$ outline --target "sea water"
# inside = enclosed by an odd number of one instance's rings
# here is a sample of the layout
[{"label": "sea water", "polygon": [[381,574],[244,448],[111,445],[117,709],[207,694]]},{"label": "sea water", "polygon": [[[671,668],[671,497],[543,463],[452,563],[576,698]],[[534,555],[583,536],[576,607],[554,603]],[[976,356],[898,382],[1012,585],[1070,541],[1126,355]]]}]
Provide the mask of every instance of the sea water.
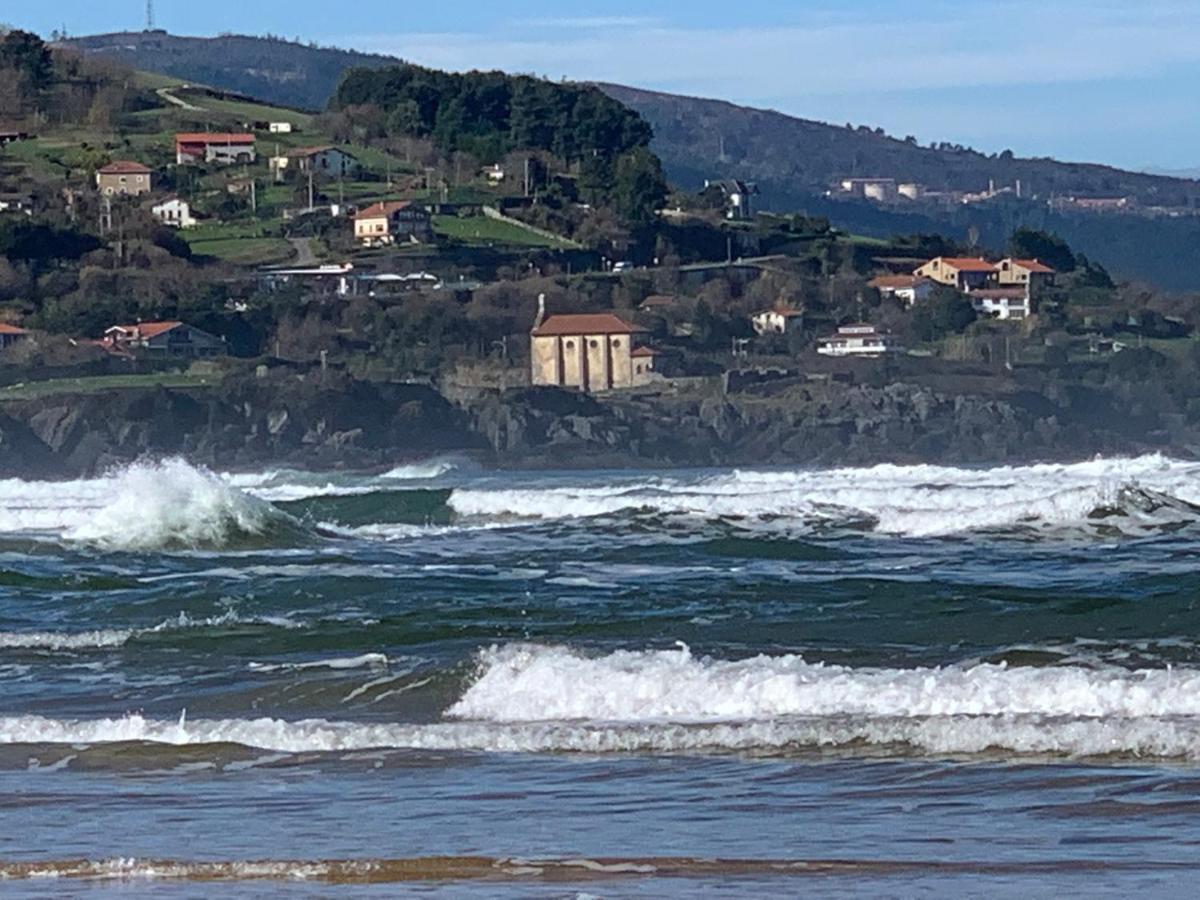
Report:
[{"label": "sea water", "polygon": [[459,460],[436,460],[377,475],[211,472],[174,459],[143,463],[76,482],[0,482],[0,893],[205,896],[219,888],[264,896],[834,896],[1021,896],[1053,894],[1189,896],[1200,853],[1200,465],[1158,457],[1011,468],[878,467],[874,469],[496,474]]}]

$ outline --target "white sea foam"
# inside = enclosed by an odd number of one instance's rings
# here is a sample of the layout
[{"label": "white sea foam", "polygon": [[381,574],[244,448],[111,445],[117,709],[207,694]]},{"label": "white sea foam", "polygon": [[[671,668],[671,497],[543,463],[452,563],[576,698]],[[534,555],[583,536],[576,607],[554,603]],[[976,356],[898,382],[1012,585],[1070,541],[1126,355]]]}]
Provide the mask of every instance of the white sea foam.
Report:
[{"label": "white sea foam", "polygon": [[381,477],[392,480],[419,481],[437,479],[455,471],[460,468],[460,464],[452,460],[444,459],[436,459],[423,462],[404,465],[394,468]]},{"label": "white sea foam", "polygon": [[628,753],[734,752],[765,753],[820,750],[859,753],[866,747],[941,755],[976,754],[991,752],[1069,757],[1119,755],[1200,760],[1200,723],[1190,718],[1060,719],[1037,716],[826,718],[798,718],[748,722],[690,723],[605,723],[573,722],[505,723],[452,722],[428,725],[368,724],[314,720],[291,722],[275,719],[247,719],[164,721],[132,715],[121,718],[69,720],[32,716],[0,717],[0,743],[91,745],[142,741],[176,746],[229,743],[282,753],[333,752],[388,749],[509,753]]},{"label": "white sea foam", "polygon": [[738,661],[698,659],[686,651],[620,652],[593,659],[565,649],[517,645],[484,652],[479,676],[442,722],[431,724],[375,724],[314,720],[292,722],[275,719],[155,720],[138,715],[94,720],[65,720],[34,716],[0,717],[0,743],[100,744],[133,740],[178,745],[229,742],[283,753],[388,749],[449,750],[492,752],[785,752],[827,750],[842,752],[965,754],[993,752],[1071,757],[1117,754],[1200,760],[1200,669],[1131,671],[1115,668],[1012,668],[990,665],[933,669],[857,669],[809,664],[797,656],[761,657]]},{"label": "white sea foam", "polygon": [[[1200,464],[1171,461],[1158,455],[1134,459],[974,470],[929,466],[877,466],[872,468],[819,471],[735,472],[718,476],[656,478],[639,484],[587,485],[537,489],[458,489],[451,494],[450,505],[462,517],[560,519],[596,517],[634,510],[704,517],[774,517],[809,522],[869,518],[883,533],[924,536],[1009,527],[1022,524],[1046,526],[1082,524],[1096,511],[1119,508],[1124,516],[1109,521],[1132,527],[1156,524],[1165,515],[1155,507],[1200,503]],[[1194,518],[1194,510],[1176,508],[1165,511],[1168,517]]]},{"label": "white sea foam", "polygon": [[14,631],[0,632],[0,650],[42,650],[53,651],[76,650],[101,650],[121,647],[138,637],[170,632],[226,626],[236,624],[265,624],[277,627],[298,627],[292,621],[278,618],[243,618],[232,611],[217,616],[195,619],[183,613],[150,627],[118,629],[104,629],[75,632],[57,632],[47,631],[25,632]]},{"label": "white sea foam", "polygon": [[157,462],[135,463],[104,477],[70,482],[28,482],[12,479],[0,482],[0,533],[47,532],[63,540],[90,544],[107,550],[144,551],[173,546],[222,546],[235,536],[262,534],[283,515],[265,502],[240,491],[212,473],[176,458]]},{"label": "white sea foam", "polygon": [[386,669],[390,663],[388,657],[380,653],[368,653],[357,656],[333,658],[300,663],[268,663],[252,662],[247,666],[253,671],[263,672],[292,671],[315,669],[350,670],[365,668],[376,669]]},{"label": "white sea foam", "polygon": [[1200,716],[1200,669],[1161,669],[1134,671],[1115,668],[1092,670],[1079,667],[1012,667],[988,664],[965,667],[898,669],[857,669],[809,662],[795,655],[728,661],[694,657],[687,649],[652,652],[622,651],[594,659],[568,649],[530,645],[509,645],[486,650],[480,658],[481,676],[447,713],[454,718],[507,722],[586,720],[609,722],[759,720],[788,716],[914,717],[1024,715],[1055,717],[1131,717]]}]

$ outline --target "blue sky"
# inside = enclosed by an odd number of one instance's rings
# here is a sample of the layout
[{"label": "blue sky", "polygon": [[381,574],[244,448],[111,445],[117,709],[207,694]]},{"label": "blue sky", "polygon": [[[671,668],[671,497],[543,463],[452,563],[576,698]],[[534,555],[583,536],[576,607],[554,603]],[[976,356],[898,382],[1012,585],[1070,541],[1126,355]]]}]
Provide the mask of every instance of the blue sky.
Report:
[{"label": "blue sky", "polygon": [[[1200,79],[1200,3],[1195,0],[956,0],[817,0],[813,2],[618,0],[567,4],[530,0],[412,4],[385,0],[360,0],[335,7],[313,0],[156,0],[158,25],[175,33],[205,35],[227,31],[267,33],[401,56],[415,62],[449,69],[500,68],[561,78],[596,79],[728,100],[827,121],[882,126],[892,134],[967,144],[979,149],[1110,163],[1127,167],[1200,168],[1200,100],[1193,87]],[[61,0],[0,12],[0,19],[47,34],[55,27],[82,34],[142,27],[145,0]]]}]

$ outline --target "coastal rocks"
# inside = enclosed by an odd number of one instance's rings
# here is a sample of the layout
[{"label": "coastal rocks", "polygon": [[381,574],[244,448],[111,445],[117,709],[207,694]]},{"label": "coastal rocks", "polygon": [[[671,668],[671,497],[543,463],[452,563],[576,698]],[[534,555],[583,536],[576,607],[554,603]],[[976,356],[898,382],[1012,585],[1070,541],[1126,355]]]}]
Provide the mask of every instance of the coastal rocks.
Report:
[{"label": "coastal rocks", "polygon": [[0,411],[0,476],[57,474],[74,477],[145,456],[179,455],[220,469],[282,465],[328,469],[384,467],[446,453],[466,453],[501,467],[835,466],[925,462],[947,464],[1014,462],[1192,447],[1200,443],[1186,421],[1154,421],[1102,414],[1118,407],[1112,398],[1088,389],[1059,389],[1060,404],[1038,391],[952,393],[903,382],[880,385],[801,381],[770,386],[769,390],[725,395],[708,384],[651,394],[619,393],[598,397],[552,388],[478,391],[453,404],[428,385],[362,382],[331,373],[312,377],[288,374],[229,380],[218,389],[137,389],[9,402]]}]

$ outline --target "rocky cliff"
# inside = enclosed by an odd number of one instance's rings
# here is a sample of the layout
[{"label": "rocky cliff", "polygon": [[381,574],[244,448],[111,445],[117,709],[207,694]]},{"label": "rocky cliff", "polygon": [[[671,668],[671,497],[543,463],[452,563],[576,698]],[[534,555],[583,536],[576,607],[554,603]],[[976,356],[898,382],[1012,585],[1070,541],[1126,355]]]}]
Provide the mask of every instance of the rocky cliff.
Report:
[{"label": "rocky cliff", "polygon": [[1188,456],[1200,438],[1187,428],[1157,429],[1106,406],[1102,395],[1083,404],[1069,391],[1041,393],[1013,389],[1001,395],[953,393],[903,381],[882,386],[797,380],[729,394],[712,386],[598,398],[547,388],[466,393],[452,401],[427,386],[370,383],[339,377],[326,381],[287,375],[265,379],[232,379],[219,388],[122,390],[98,395],[63,394],[0,405],[0,475],[75,477],[143,456],[178,455],[225,470],[281,465],[321,469],[381,467],[444,453],[467,453],[500,467],[591,467],[749,465],[866,465],[881,462],[995,463],[1162,450]]}]

